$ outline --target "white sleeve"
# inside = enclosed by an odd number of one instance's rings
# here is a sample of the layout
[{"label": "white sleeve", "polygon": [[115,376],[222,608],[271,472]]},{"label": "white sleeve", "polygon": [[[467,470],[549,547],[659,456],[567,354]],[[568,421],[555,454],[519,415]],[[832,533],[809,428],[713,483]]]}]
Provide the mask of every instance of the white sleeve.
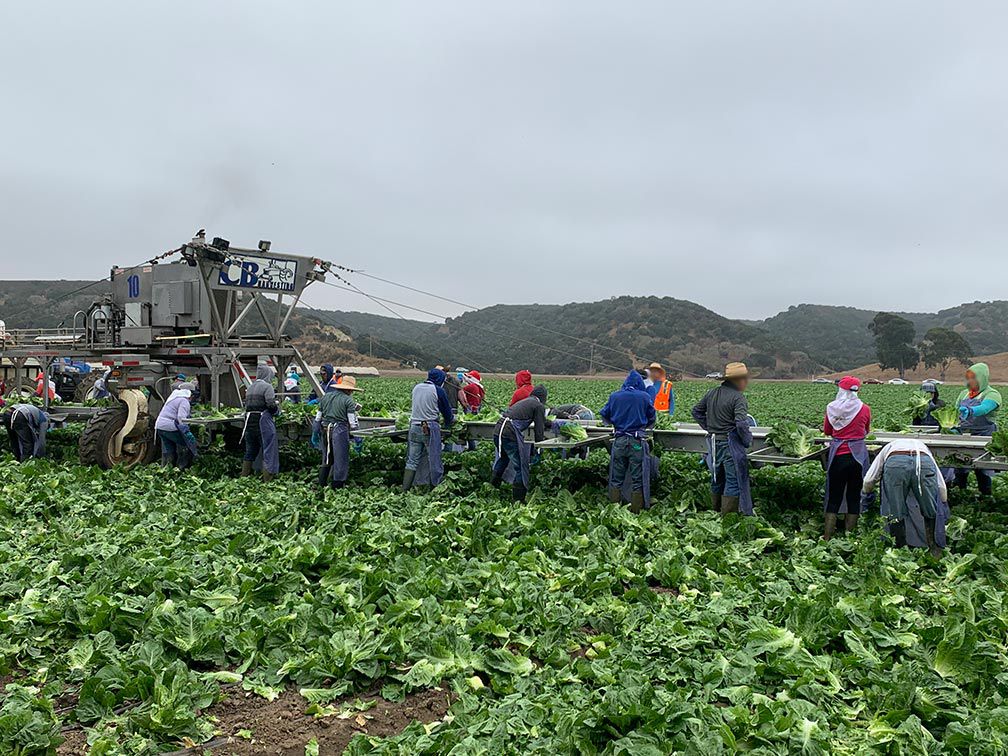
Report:
[{"label": "white sleeve", "polygon": [[935,463],[937,471],[937,483],[941,501],[947,503],[948,499],[948,493],[946,481],[940,467],[938,465],[937,461],[929,449],[928,455]]},{"label": "white sleeve", "polygon": [[888,446],[880,451],[871,465],[864,479],[863,490],[867,492],[873,491],[876,487],[881,476],[884,464],[889,455]]}]

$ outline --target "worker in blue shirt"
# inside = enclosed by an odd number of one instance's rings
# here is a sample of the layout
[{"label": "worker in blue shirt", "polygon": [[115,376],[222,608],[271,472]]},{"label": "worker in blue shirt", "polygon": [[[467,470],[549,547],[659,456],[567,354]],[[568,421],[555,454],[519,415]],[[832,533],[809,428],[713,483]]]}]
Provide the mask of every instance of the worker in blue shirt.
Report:
[{"label": "worker in blue shirt", "polygon": [[646,389],[641,375],[635,370],[631,370],[620,389],[612,393],[600,413],[601,418],[614,427],[615,437],[612,444],[608,489],[609,501],[615,503],[624,500],[629,500],[631,511],[636,513],[650,506],[650,484],[653,462],[646,437],[646,430],[655,424],[656,413],[653,401]]}]

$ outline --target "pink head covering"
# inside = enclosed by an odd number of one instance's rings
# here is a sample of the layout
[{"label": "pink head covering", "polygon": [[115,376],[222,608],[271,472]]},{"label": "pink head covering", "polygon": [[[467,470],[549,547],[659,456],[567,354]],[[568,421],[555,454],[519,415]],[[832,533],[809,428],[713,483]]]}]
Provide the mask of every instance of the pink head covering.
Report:
[{"label": "pink head covering", "polygon": [[837,395],[834,401],[827,406],[826,414],[830,424],[834,430],[841,430],[851,423],[863,407],[863,403],[857,393],[860,386],[860,380],[851,376],[846,376],[839,382]]}]

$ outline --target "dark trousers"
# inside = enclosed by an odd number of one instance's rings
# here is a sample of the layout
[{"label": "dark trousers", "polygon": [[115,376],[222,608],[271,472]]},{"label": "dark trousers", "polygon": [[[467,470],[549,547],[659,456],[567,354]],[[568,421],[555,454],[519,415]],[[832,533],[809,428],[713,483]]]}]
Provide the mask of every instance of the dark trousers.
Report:
[{"label": "dark trousers", "polygon": [[622,486],[628,472],[631,478],[632,490],[637,491],[643,490],[643,465],[644,455],[642,442],[638,439],[627,436],[617,436],[613,442],[611,454],[611,473],[609,483],[610,488],[618,488]]},{"label": "dark trousers", "polygon": [[[975,470],[977,482],[980,493],[986,496],[992,494],[992,476],[987,470]],[[968,487],[970,469],[956,468],[954,480],[956,487],[964,489]]]},{"label": "dark trousers", "polygon": [[828,471],[829,493],[826,509],[828,513],[838,513],[846,494],[847,510],[848,514],[858,514],[860,510],[860,500],[863,484],[863,470],[860,464],[852,454],[836,454]]},{"label": "dark trousers", "polygon": [[19,463],[34,456],[35,438],[27,419],[18,413],[13,419],[11,425],[8,429],[8,435],[14,457]]},{"label": "dark trousers", "polygon": [[192,456],[183,436],[179,431],[170,431],[158,430],[157,435],[160,441],[162,453],[162,465],[167,466],[176,466],[181,470],[188,468],[192,462]]},{"label": "dark trousers", "polygon": [[247,462],[254,462],[262,451],[262,435],[260,425],[260,413],[255,413],[250,415],[245,428],[244,443],[245,451],[243,460]]}]

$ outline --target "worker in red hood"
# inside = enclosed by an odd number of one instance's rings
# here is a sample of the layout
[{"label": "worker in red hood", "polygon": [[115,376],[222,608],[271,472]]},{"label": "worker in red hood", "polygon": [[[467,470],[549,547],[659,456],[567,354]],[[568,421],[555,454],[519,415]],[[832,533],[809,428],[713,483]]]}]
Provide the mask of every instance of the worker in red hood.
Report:
[{"label": "worker in red hood", "polygon": [[510,401],[509,406],[513,405],[531,395],[533,389],[532,378],[532,374],[527,370],[521,370],[516,373],[515,378],[516,389]]}]

